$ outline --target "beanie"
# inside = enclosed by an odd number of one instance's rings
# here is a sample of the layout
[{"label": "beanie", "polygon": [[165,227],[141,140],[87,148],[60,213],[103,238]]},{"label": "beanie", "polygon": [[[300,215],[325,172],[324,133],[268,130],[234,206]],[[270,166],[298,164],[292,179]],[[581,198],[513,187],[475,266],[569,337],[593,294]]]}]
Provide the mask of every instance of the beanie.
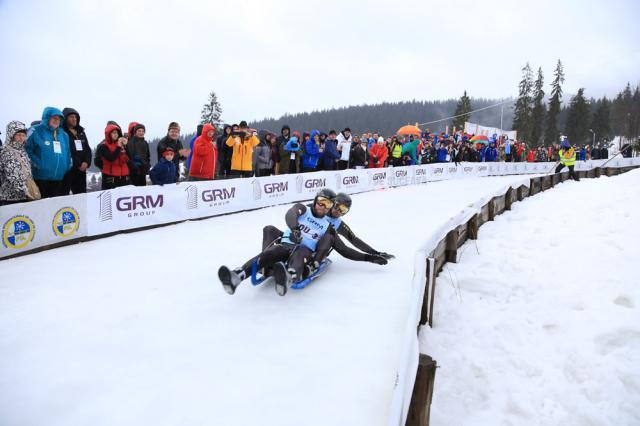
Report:
[{"label": "beanie", "polygon": [[174,128],[180,130],[180,125],[176,122],[171,122],[169,125],[168,130],[170,130]]}]

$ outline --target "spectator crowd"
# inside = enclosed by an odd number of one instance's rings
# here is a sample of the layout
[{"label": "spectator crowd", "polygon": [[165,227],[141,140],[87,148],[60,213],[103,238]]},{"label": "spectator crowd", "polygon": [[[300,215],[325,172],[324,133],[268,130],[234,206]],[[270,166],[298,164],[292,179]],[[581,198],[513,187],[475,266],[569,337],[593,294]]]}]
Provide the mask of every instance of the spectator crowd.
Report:
[{"label": "spectator crowd", "polygon": [[[288,125],[283,126],[279,134],[251,129],[246,122],[224,126],[220,132],[211,124],[198,125],[196,134],[185,147],[181,138],[181,126],[175,122],[170,123],[166,134],[157,145],[157,163],[152,166],[149,143],[145,138],[146,128],[142,123],[131,122],[125,132],[118,123],[110,121],[106,124],[102,141],[92,151],[84,128],[80,125],[80,113],[72,108],[45,107],[40,121],[33,122],[29,127],[16,120],[7,125],[5,142],[0,149],[0,205],[22,202],[43,198],[87,192],[87,170],[93,164],[101,170],[101,189],[110,189],[127,185],[144,186],[148,184],[161,185],[179,182],[182,175],[188,180],[194,181],[310,172],[322,170],[343,170],[349,168],[377,168],[451,162],[559,162],[562,148],[559,143],[534,147],[496,135],[479,139],[463,132],[452,134],[424,132],[417,134],[385,136],[368,132],[356,136],[348,127],[339,132],[331,130],[327,133],[317,130],[306,132],[292,131]],[[608,145],[571,146],[576,161],[609,158]],[[180,173],[184,162],[184,174]]]}]

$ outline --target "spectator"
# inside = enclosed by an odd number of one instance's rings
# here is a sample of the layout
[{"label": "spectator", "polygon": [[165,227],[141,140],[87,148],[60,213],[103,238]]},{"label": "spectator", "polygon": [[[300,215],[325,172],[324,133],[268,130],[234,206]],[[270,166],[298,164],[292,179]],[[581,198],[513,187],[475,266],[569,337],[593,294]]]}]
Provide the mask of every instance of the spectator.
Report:
[{"label": "spectator", "polygon": [[92,152],[84,129],[80,124],[80,115],[74,108],[64,108],[62,112],[64,117],[63,128],[66,132],[68,136],[70,153],[72,161],[72,167],[65,175],[63,179],[63,188],[62,192],[66,195],[70,192],[74,194],[87,193],[87,169],[91,166]]},{"label": "spectator", "polygon": [[390,164],[395,167],[403,166],[402,153],[402,146],[403,144],[401,138],[402,137],[392,136],[391,146],[389,150]]},{"label": "spectator", "polygon": [[489,144],[489,146],[486,150],[484,156],[485,163],[486,162],[493,162],[497,161],[498,153],[497,149],[496,148],[496,143],[493,139]]},{"label": "spectator", "polygon": [[510,139],[506,139],[505,143],[504,144],[504,150],[505,154],[506,162],[511,162],[513,161],[512,154],[512,147],[513,149],[511,142],[513,141]]},{"label": "spectator", "polygon": [[253,168],[257,177],[266,176],[270,175],[274,166],[272,149],[270,141],[270,135],[268,132],[260,141],[258,145],[254,148],[253,157]]},{"label": "spectator", "polygon": [[67,133],[60,128],[63,115],[59,109],[52,107],[46,107],[43,112],[41,123],[35,126],[26,143],[26,149],[31,161],[33,176],[43,198],[64,195],[63,177],[72,165],[69,147],[69,139]]},{"label": "spectator", "polygon": [[505,147],[504,143],[498,145],[498,161],[504,162],[505,161],[506,161]]},{"label": "spectator", "polygon": [[193,146],[191,166],[189,170],[189,180],[194,181],[213,180],[215,177],[218,153],[215,138],[216,131],[214,126],[209,123],[204,124],[200,135],[195,141]]},{"label": "spectator", "polygon": [[233,148],[231,163],[231,168],[230,175],[238,177],[251,177],[253,174],[253,148],[258,145],[260,141],[248,128],[246,121],[241,121],[238,132],[232,133],[227,140],[226,145]]},{"label": "spectator", "polygon": [[232,132],[233,131],[233,127],[229,125],[224,125],[222,134],[218,136],[216,142],[218,157],[218,163],[216,167],[218,177],[223,179],[227,178],[230,171],[232,149],[226,145],[226,141]]},{"label": "spectator", "polygon": [[149,175],[153,185],[162,185],[176,183],[176,166],[174,160],[175,153],[171,147],[167,147],[163,152],[163,156],[157,164],[150,170]]},{"label": "spectator", "polygon": [[319,160],[320,154],[320,132],[317,130],[313,130],[309,136],[309,139],[305,141],[305,151],[302,157],[302,172],[311,172],[316,171]]},{"label": "spectator", "polygon": [[268,133],[267,137],[267,141],[270,147],[273,166],[271,170],[271,175],[275,175],[279,174],[280,158],[276,135],[272,133]]},{"label": "spectator", "polygon": [[369,151],[370,155],[370,163],[369,167],[374,168],[383,168],[388,157],[388,150],[386,146],[385,141],[383,137],[378,137],[377,143],[371,146]]},{"label": "spectator", "polygon": [[342,155],[338,161],[338,170],[344,170],[349,168],[350,162],[349,164],[350,159],[351,147],[353,141],[350,128],[345,128],[337,137],[337,151]]},{"label": "spectator", "polygon": [[446,146],[444,141],[440,142],[440,148],[438,148],[437,153],[437,162],[440,163],[448,162],[449,160],[447,157],[449,156],[449,152]]},{"label": "spectator", "polygon": [[279,145],[280,161],[280,173],[284,174],[299,173],[299,168],[301,153],[300,142],[300,136],[299,132],[293,132],[293,135],[289,141],[284,145]]},{"label": "spectator", "polygon": [[[411,164],[418,164],[417,155],[417,148],[420,141],[418,138],[414,138],[415,137],[412,135],[409,136],[409,141],[404,144],[402,148],[402,156],[408,155],[411,159]],[[406,162],[405,160],[405,165],[410,165]]]},{"label": "spectator", "polygon": [[527,151],[526,158],[526,162],[535,162],[536,158],[535,153],[535,151],[531,149]]},{"label": "spectator", "polygon": [[145,139],[146,127],[142,124],[136,122],[129,136],[128,142],[126,145],[126,153],[130,160],[129,165],[131,183],[136,186],[146,186],[146,176],[150,169],[150,152],[148,143]]},{"label": "spectator", "polygon": [[99,157],[102,165],[102,189],[106,190],[128,185],[130,183],[128,162],[129,164],[129,158],[126,152],[127,139],[124,137],[120,128],[117,124],[108,124],[105,129],[105,139],[98,145],[96,156]]},{"label": "spectator", "polygon": [[160,140],[157,149],[158,159],[161,159],[164,151],[170,147],[174,153],[173,161],[176,167],[176,182],[179,181],[180,171],[180,160],[185,160],[190,152],[189,148],[184,150],[182,142],[180,139],[180,128],[179,124],[175,122],[170,122],[168,129],[168,134]]},{"label": "spectator", "polygon": [[191,162],[193,154],[193,149],[195,141],[202,134],[203,124],[198,124],[196,129],[196,133],[191,139],[189,142],[189,147],[190,151],[188,156],[187,159],[187,170],[188,172],[191,168]]},{"label": "spectator", "polygon": [[352,158],[352,163],[355,169],[364,169],[369,162],[368,138],[358,139],[360,140],[355,140],[358,137],[355,137],[353,142],[357,142],[353,149],[351,154]]},{"label": "spectator", "polygon": [[337,151],[337,140],[336,138],[337,134],[335,130],[331,130],[325,142],[324,159],[324,170],[335,170],[337,167],[337,161],[341,158],[341,154]]},{"label": "spectator", "polygon": [[32,178],[31,169],[31,162],[25,150],[25,142],[27,139],[27,129],[24,123],[17,121],[12,121],[7,125],[6,134],[6,142],[4,146],[0,151],[0,205],[4,205],[23,202],[39,198],[39,190]]}]

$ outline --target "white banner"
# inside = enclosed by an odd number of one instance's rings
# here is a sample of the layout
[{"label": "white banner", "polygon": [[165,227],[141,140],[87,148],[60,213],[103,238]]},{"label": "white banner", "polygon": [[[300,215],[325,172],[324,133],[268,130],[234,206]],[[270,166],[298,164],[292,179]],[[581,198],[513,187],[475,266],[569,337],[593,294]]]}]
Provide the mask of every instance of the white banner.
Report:
[{"label": "white banner", "polygon": [[[131,186],[79,195],[52,198],[0,207],[0,224],[2,228],[2,243],[0,258],[25,251],[83,237],[187,220],[312,199],[318,190],[324,187],[349,193],[357,193],[378,189],[469,177],[526,174],[549,174],[555,163],[497,163],[441,163],[414,166],[315,172],[311,173],[197,182],[184,182],[172,185],[139,187]],[[640,165],[640,157],[632,158],[618,157],[606,163],[606,167],[625,167]],[[607,160],[591,160],[577,163],[576,170],[588,170],[603,165]]]},{"label": "white banner", "polygon": [[495,127],[489,127],[480,125],[476,123],[466,122],[465,121],[464,132],[469,134],[480,135],[491,137],[495,134],[497,138],[503,135],[507,135],[508,139],[517,140],[517,131],[513,130],[509,131],[500,129]]},{"label": "white banner", "polygon": [[87,230],[88,218],[86,212],[86,194],[44,199],[36,202],[13,204],[0,207],[0,223],[2,235],[2,244],[0,248],[0,258],[10,256],[25,251],[32,250],[39,247],[51,245],[87,236]]}]

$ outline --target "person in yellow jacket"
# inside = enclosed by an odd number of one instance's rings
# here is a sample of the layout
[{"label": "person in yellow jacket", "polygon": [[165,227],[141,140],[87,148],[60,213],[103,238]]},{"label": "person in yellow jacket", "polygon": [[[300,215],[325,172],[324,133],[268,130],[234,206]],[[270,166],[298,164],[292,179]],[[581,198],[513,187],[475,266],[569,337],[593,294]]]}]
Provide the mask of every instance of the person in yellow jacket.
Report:
[{"label": "person in yellow jacket", "polygon": [[559,150],[560,162],[555,171],[555,173],[559,173],[564,167],[568,167],[570,175],[570,177],[577,181],[580,181],[574,170],[576,159],[576,154],[575,149],[571,147],[569,142],[566,137],[562,137],[561,145],[561,149]]},{"label": "person in yellow jacket", "polygon": [[241,121],[239,132],[230,134],[225,143],[228,146],[233,148],[230,175],[232,177],[249,177],[253,176],[253,150],[260,142],[259,140],[248,127],[246,121]]}]

